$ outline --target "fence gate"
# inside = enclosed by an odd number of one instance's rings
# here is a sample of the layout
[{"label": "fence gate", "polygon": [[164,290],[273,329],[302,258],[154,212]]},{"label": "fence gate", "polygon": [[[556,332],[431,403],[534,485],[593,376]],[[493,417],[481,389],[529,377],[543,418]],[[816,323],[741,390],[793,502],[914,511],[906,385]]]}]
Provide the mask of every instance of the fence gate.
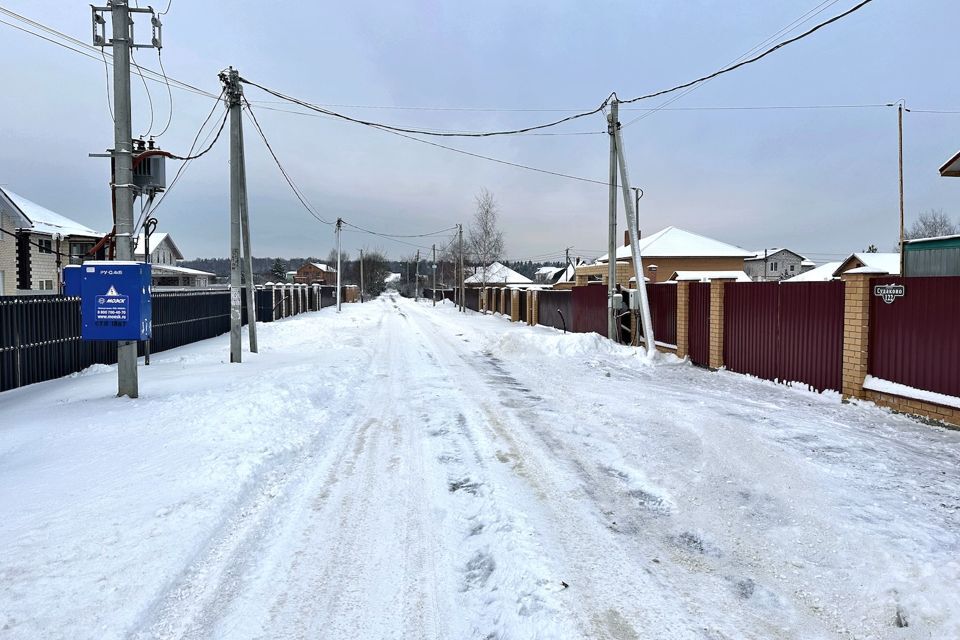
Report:
[{"label": "fence gate", "polygon": [[580,333],[594,332],[602,336],[606,337],[608,333],[608,293],[606,285],[590,285],[572,288],[572,309],[573,317],[571,325],[572,331]]},{"label": "fence gate", "polygon": [[710,336],[710,283],[690,282],[689,287],[688,314],[688,346],[689,356],[694,365],[709,366]]}]

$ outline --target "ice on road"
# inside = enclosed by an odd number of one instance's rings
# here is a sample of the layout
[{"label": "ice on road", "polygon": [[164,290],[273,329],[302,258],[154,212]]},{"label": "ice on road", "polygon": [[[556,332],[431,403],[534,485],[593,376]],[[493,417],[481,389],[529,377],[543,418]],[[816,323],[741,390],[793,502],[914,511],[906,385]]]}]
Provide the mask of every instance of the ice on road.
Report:
[{"label": "ice on road", "polygon": [[226,336],[155,355],[151,367],[141,367],[141,399],[116,399],[114,368],[98,366],[77,375],[0,394],[0,640],[76,638],[480,639],[575,638],[659,639],[960,638],[960,434],[879,409],[731,374],[703,371],[665,355],[651,360],[592,334],[573,335],[389,296],[260,326],[261,352],[231,366]]}]

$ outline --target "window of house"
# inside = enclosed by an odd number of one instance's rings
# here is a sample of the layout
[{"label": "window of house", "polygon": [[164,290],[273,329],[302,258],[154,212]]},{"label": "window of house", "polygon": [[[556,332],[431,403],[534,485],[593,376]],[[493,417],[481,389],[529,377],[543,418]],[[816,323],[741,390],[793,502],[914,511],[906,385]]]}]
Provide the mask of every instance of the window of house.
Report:
[{"label": "window of house", "polygon": [[37,289],[46,291],[47,290],[53,290],[53,280],[39,280],[37,283]]},{"label": "window of house", "polygon": [[771,265],[771,270],[776,271],[778,270],[778,263],[776,262],[772,262]]},{"label": "window of house", "polygon": [[790,267],[790,271],[793,272],[795,271],[795,266],[797,265],[791,264]]},{"label": "window of house", "polygon": [[40,254],[48,254],[52,253],[52,241],[49,239],[40,239],[37,244],[38,244]]}]

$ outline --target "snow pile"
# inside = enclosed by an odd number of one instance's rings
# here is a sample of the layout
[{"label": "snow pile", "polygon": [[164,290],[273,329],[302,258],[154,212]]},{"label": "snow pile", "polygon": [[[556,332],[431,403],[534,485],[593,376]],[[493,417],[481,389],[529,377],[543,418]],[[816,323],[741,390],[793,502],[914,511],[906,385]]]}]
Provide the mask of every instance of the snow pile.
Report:
[{"label": "snow pile", "polygon": [[491,336],[486,345],[486,349],[493,354],[504,357],[519,356],[549,356],[558,357],[603,356],[630,357],[642,353],[637,348],[617,344],[595,333],[563,333],[556,329],[544,328],[533,329],[520,326],[518,330],[508,331]]}]

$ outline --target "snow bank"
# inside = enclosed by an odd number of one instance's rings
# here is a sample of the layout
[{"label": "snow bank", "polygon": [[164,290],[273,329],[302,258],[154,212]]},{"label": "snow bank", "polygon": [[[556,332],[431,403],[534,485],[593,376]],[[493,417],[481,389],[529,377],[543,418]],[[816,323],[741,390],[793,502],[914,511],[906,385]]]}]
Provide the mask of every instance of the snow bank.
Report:
[{"label": "snow bank", "polygon": [[498,356],[553,356],[557,357],[594,356],[636,357],[644,353],[636,348],[617,344],[595,333],[563,333],[555,329],[543,328],[535,331],[522,326],[519,330],[506,332],[489,337],[486,349]]}]

